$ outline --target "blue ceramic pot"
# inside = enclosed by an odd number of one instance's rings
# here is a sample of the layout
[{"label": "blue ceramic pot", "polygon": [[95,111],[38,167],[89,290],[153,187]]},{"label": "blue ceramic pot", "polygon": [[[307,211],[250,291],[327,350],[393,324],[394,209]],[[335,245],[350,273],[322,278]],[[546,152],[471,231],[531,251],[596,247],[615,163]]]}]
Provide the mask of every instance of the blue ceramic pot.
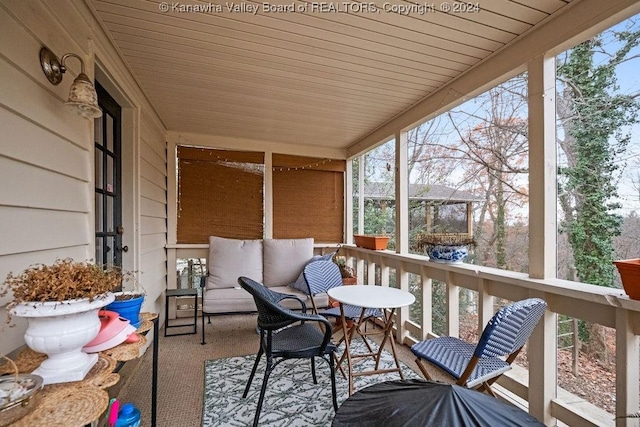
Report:
[{"label": "blue ceramic pot", "polygon": [[462,263],[464,259],[468,256],[468,250],[466,245],[432,245],[427,250],[427,254],[432,261],[442,263]]},{"label": "blue ceramic pot", "polygon": [[118,295],[125,295],[128,293],[116,293],[116,300],[111,303],[104,308],[106,310],[117,312],[120,316],[129,320],[131,324],[137,329],[141,325],[140,313],[141,307],[144,300],[144,294],[137,297],[123,300],[118,300]]}]

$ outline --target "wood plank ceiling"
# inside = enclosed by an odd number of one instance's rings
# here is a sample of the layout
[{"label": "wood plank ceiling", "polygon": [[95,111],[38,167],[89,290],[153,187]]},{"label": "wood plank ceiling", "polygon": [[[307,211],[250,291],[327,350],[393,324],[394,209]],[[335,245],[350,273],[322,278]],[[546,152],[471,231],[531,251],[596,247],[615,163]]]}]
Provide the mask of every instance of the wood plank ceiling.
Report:
[{"label": "wood plank ceiling", "polygon": [[[156,0],[88,0],[168,129],[174,131],[335,148],[346,148],[511,42],[566,6],[570,0],[482,0],[478,3],[442,2],[430,3],[396,0],[363,3],[351,1],[317,2],[292,0],[267,2],[249,0],[222,2],[189,1],[164,3]],[[441,5],[456,7],[456,11],[445,11]],[[270,10],[265,4],[284,10]]]}]

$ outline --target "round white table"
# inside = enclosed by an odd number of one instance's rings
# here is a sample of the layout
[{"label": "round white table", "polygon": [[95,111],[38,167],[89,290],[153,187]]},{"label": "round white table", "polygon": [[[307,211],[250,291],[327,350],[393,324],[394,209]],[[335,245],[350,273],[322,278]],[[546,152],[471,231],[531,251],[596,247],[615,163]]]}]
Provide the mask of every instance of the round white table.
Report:
[{"label": "round white table", "polygon": [[[395,342],[392,334],[394,325],[393,316],[396,309],[410,305],[415,301],[415,297],[409,292],[395,288],[370,285],[356,285],[352,286],[342,286],[330,289],[327,293],[333,299],[340,303],[342,326],[345,343],[345,350],[337,362],[339,367],[346,358],[349,373],[348,377],[349,383],[349,395],[353,394],[353,378],[357,376],[379,374],[393,372],[398,372],[402,380],[404,377],[396,353]],[[382,341],[377,352],[359,353],[355,354],[350,351],[350,344],[356,332],[366,342],[366,335],[383,334]],[[369,332],[361,328],[366,320],[365,315],[365,308],[374,308],[383,309],[383,327],[381,332]],[[353,358],[373,357],[375,361],[375,369],[353,373]],[[395,363],[395,368],[387,369],[379,369],[380,357],[387,342],[391,344],[391,350]],[[362,307],[360,318],[349,327],[345,318],[343,304],[358,306]]]}]

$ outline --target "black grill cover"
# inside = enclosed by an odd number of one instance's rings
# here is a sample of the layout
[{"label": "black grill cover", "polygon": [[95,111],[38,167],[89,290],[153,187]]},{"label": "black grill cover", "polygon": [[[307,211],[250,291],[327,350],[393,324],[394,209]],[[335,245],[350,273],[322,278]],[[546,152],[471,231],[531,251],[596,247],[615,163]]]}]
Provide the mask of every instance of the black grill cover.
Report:
[{"label": "black grill cover", "polygon": [[332,427],[355,426],[370,427],[374,426],[387,427],[404,426],[409,427],[432,426],[460,427],[483,426],[489,427],[506,426],[545,426],[527,413],[512,405],[501,401],[486,394],[460,386],[431,381],[413,380],[383,382],[363,389],[354,394],[341,405],[332,423]]}]

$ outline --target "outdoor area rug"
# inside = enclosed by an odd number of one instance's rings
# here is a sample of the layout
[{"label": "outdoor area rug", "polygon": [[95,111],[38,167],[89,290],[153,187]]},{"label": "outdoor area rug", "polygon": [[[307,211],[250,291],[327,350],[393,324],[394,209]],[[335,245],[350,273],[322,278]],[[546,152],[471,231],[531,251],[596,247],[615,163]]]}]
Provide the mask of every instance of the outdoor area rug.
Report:
[{"label": "outdoor area rug", "polygon": [[[260,427],[330,426],[334,416],[328,363],[316,360],[317,386],[312,381],[310,359],[284,361],[272,372],[267,387],[260,418]],[[263,356],[246,399],[241,398],[256,357],[252,355],[205,361],[205,379],[203,413],[203,427],[248,426],[253,422],[266,362]],[[398,372],[392,373],[358,377],[354,379],[355,391],[383,381],[400,379]],[[337,369],[336,372],[337,401],[340,406],[348,396],[348,382]],[[374,368],[373,358],[365,358],[355,363],[354,372]],[[389,368],[395,366],[391,353],[383,350],[381,368]],[[405,378],[421,378],[400,361]],[[355,339],[352,346],[354,352],[361,353],[366,348],[361,340]],[[346,370],[346,360],[343,365]],[[338,353],[343,351],[340,347]]]}]

